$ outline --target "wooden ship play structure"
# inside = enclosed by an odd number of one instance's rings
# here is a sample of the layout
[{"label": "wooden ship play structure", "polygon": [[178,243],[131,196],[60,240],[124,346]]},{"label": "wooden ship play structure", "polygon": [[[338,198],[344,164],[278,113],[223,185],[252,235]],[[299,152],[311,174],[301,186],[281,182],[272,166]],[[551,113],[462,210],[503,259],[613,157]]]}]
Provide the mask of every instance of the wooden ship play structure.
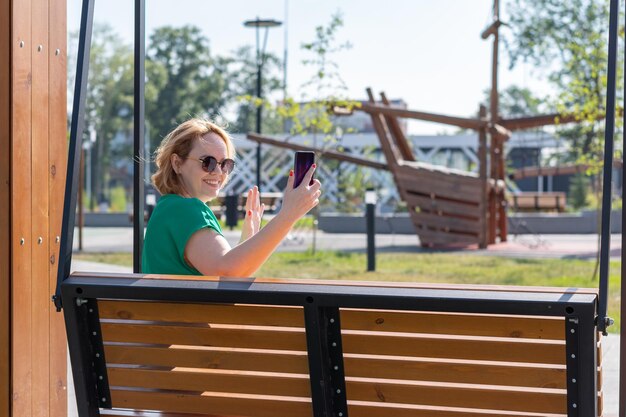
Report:
[{"label": "wooden ship play structure", "polygon": [[[390,170],[401,198],[408,206],[411,219],[422,246],[434,247],[476,246],[484,248],[491,244],[507,241],[507,223],[506,166],[504,145],[514,131],[550,125],[570,123],[576,121],[574,115],[550,114],[519,118],[500,118],[498,99],[498,50],[500,21],[499,16],[499,1],[494,0],[493,21],[482,33],[482,39],[493,37],[492,74],[489,110],[481,104],[476,118],[456,117],[392,107],[385,94],[381,93],[380,101],[376,101],[371,90],[367,89],[368,101],[353,109],[370,115],[387,164],[376,164],[361,158],[345,157],[339,153],[320,149],[296,145],[257,134],[248,134],[248,139],[258,142],[291,149],[312,150],[320,156],[346,161],[373,168]],[[416,161],[411,145],[400,127],[399,117],[432,122],[477,131],[479,143],[478,150],[479,163],[478,172],[467,172]],[[524,195],[537,205],[546,199],[539,194]],[[517,204],[525,200],[516,195],[513,201]],[[564,201],[556,201],[556,209],[564,205]]]}]

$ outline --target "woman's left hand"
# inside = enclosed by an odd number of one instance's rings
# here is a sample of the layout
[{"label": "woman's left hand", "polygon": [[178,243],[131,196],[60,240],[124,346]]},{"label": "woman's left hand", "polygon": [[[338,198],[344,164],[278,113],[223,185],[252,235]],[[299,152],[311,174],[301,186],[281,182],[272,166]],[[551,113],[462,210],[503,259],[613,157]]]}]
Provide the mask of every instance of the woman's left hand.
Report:
[{"label": "woman's left hand", "polygon": [[245,208],[246,211],[243,224],[240,243],[248,239],[260,231],[262,217],[265,209],[265,205],[260,203],[260,194],[257,186],[255,186],[248,191]]}]

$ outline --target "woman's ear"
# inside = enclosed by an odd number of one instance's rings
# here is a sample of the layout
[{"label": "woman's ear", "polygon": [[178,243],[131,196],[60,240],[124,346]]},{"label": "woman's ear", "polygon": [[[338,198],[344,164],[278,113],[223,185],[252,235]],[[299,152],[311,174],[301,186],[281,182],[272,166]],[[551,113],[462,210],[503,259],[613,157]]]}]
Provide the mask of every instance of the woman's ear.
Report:
[{"label": "woman's ear", "polygon": [[173,153],[170,158],[170,162],[172,166],[172,167],[176,174],[179,174],[181,159],[177,154]]}]

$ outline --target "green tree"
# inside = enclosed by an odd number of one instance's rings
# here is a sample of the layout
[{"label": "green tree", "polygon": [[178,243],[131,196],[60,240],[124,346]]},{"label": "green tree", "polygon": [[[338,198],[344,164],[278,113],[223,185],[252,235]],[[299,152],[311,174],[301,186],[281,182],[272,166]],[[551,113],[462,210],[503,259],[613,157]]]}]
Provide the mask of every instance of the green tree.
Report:
[{"label": "green tree", "polygon": [[147,56],[147,61],[158,65],[164,69],[155,75],[161,85],[154,99],[146,102],[146,115],[150,122],[151,150],[154,150],[162,138],[179,123],[192,116],[208,116],[213,118],[220,114],[226,103],[226,66],[222,59],[212,57],[210,53],[209,42],[198,27],[188,25],[178,28],[167,26],[158,28],[151,34]]},{"label": "green tree", "polygon": [[[262,132],[271,134],[283,132],[283,122],[274,109],[274,107],[263,103],[269,103],[269,99],[260,101],[256,99],[257,87],[257,61],[256,52],[249,46],[244,46],[236,49],[228,60],[227,95],[229,99],[236,99],[235,121],[229,126],[233,132],[245,133],[255,131],[256,127],[256,107],[264,104],[262,123]],[[279,76],[282,62],[275,54],[265,53],[262,71],[262,97],[269,98],[276,92],[282,90],[283,84]]]},{"label": "green tree", "polygon": [[[596,172],[603,149],[604,125],[602,120],[606,102],[608,2],[603,0],[574,0],[567,2],[556,0],[511,0],[509,4],[508,23],[510,31],[506,39],[507,48],[511,59],[511,66],[515,66],[519,61],[530,62],[538,68],[545,68],[549,81],[557,90],[556,105],[557,111],[564,113],[574,113],[580,122],[572,126],[562,126],[556,132],[569,142],[569,159],[592,165]],[[620,72],[624,64],[618,63],[617,67]],[[620,84],[623,77],[619,73],[617,79]],[[622,86],[617,86],[618,95],[622,90]]]}]

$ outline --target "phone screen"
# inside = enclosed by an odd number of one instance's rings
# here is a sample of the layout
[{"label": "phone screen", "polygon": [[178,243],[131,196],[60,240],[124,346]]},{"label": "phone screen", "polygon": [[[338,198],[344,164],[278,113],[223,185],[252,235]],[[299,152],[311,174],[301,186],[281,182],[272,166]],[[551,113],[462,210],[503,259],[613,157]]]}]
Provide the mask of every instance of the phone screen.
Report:
[{"label": "phone screen", "polygon": [[[314,162],[315,156],[315,152],[305,151],[296,151],[294,159],[294,189],[303,181],[305,175]],[[311,185],[313,180],[311,179]]]}]

